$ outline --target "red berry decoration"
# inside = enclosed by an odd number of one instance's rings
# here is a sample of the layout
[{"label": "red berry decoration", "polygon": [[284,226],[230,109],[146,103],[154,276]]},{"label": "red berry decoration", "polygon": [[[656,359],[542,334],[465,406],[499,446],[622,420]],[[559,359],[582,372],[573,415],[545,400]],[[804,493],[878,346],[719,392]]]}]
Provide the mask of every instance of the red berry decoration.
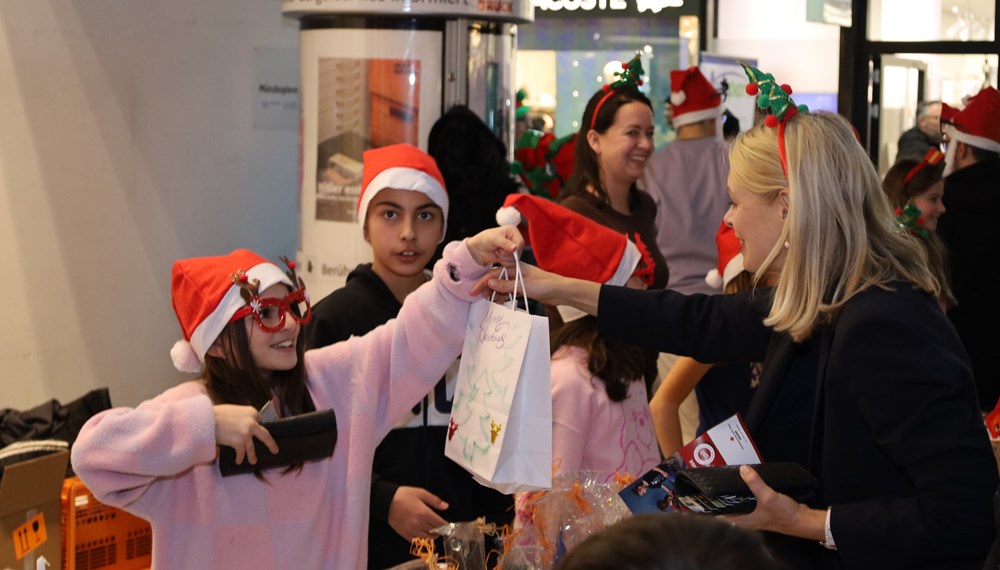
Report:
[{"label": "red berry decoration", "polygon": [[636,84],[638,85],[636,86],[641,86],[643,85],[643,81],[641,80],[637,80]]},{"label": "red berry decoration", "polygon": [[789,106],[786,110],[784,115],[785,119],[786,120],[790,119],[795,116],[798,112],[798,109],[794,106]]},{"label": "red berry decoration", "polygon": [[606,92],[610,91],[611,88],[609,84],[606,84],[602,86],[602,91]]},{"label": "red berry decoration", "polygon": [[776,116],[772,115],[767,115],[765,119],[765,125],[770,128],[776,128],[778,124],[778,120]]},{"label": "red berry decoration", "polygon": [[246,283],[248,282],[248,278],[246,274],[240,274],[239,277],[239,281],[242,283]]},{"label": "red berry decoration", "polygon": [[895,215],[897,216],[901,216],[903,212],[902,208],[898,207],[896,207],[895,210]]},{"label": "red berry decoration", "polygon": [[924,224],[924,220],[922,216],[917,218],[917,224],[921,226],[925,225]]},{"label": "red berry decoration", "polygon": [[622,69],[628,69],[628,64],[627,62],[623,62],[621,65]]},{"label": "red berry decoration", "polygon": [[780,87],[787,95],[791,95],[793,92],[791,86],[787,84],[782,84]]},{"label": "red berry decoration", "polygon": [[758,85],[753,83],[748,83],[745,88],[746,93],[751,96],[756,96],[759,91]]},{"label": "red berry decoration", "polygon": [[296,262],[293,260],[289,260],[287,263],[288,268],[294,270],[296,267]]}]

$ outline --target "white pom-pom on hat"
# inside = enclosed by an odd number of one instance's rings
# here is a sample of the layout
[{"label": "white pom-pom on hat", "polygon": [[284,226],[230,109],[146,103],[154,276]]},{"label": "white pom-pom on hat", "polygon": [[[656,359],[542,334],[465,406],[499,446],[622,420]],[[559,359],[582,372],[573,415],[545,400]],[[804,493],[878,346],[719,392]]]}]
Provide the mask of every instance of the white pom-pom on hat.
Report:
[{"label": "white pom-pom on hat", "polygon": [[714,268],[706,274],[705,280],[708,285],[714,289],[722,289],[723,285],[723,279],[718,270]]},{"label": "white pom-pom on hat", "polygon": [[189,373],[196,373],[201,371],[202,363],[189,342],[184,340],[178,340],[171,349],[170,353],[172,361],[176,369],[182,372]]},{"label": "white pom-pom on hat", "polygon": [[522,218],[521,214],[515,207],[507,206],[499,209],[496,214],[496,220],[499,226],[512,225],[516,226],[520,225]]},{"label": "white pom-pom on hat", "polygon": [[673,105],[681,105],[687,100],[686,94],[682,91],[673,91],[670,96],[670,100]]}]

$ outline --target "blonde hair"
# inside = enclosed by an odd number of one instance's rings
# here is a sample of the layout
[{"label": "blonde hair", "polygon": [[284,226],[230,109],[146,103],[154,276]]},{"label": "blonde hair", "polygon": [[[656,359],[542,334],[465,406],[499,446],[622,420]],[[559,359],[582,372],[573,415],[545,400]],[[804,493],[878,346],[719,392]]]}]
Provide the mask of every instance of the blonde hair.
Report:
[{"label": "blonde hair", "polygon": [[936,297],[940,292],[940,285],[928,268],[926,252],[915,237],[899,230],[875,169],[847,121],[838,115],[824,112],[799,114],[787,123],[784,136],[788,171],[787,181],[780,163],[776,129],[760,125],[738,136],[730,150],[731,177],[737,184],[766,199],[777,199],[780,190],[788,189],[788,213],[778,240],[756,273],[758,281],[788,243],[786,257],[778,279],[773,306],[764,323],[780,332],[787,332],[797,343],[807,339],[818,325],[829,320],[843,304],[856,294],[872,286],[885,287],[892,279],[908,281]]}]

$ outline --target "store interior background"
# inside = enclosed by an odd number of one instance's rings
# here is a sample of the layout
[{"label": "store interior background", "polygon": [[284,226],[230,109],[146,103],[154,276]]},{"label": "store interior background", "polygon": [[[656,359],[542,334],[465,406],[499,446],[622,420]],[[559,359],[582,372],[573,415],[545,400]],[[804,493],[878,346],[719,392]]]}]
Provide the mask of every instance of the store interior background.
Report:
[{"label": "store interior background", "polygon": [[[174,259],[247,247],[271,258],[294,254],[299,242],[299,130],[254,126],[254,92],[262,49],[298,68],[298,23],[281,17],[280,0],[244,0],[123,2],[116,0],[5,0],[0,3],[0,268],[0,297],[8,304],[0,321],[0,408],[29,408],[51,398],[67,402],[96,387],[108,386],[115,405],[134,405],[180,381],[167,352],[180,334],[170,304],[170,268]],[[838,93],[839,27],[805,21],[806,0],[718,0],[717,37],[709,30],[707,53],[751,58],[805,95]],[[619,35],[633,38],[556,52],[541,35],[526,39],[533,25],[522,25],[517,79],[540,108],[543,92],[559,103],[554,119],[558,136],[582,113],[582,105],[599,85],[596,79],[604,53],[620,58],[649,45],[649,88],[657,111],[669,88],[668,73],[689,45],[679,18],[650,18]],[[884,0],[872,3],[871,27],[885,40],[930,40],[985,29],[985,40],[993,39],[996,0]],[[986,73],[996,86],[997,57],[934,55],[916,57],[926,66],[927,96],[958,104],[962,95],[976,91]],[[883,128],[900,131],[912,125],[913,110],[906,107],[911,72],[902,69],[904,79],[886,88]],[[594,34],[583,20],[583,40]],[[542,15],[535,26],[544,27],[550,19]],[[640,44],[633,37],[647,34],[651,39]]]}]

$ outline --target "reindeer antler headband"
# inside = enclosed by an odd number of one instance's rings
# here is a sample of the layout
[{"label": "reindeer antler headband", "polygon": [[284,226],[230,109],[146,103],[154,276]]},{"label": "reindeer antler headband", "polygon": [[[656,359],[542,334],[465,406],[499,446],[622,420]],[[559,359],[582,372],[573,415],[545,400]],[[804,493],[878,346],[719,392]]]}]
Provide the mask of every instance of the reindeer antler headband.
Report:
[{"label": "reindeer antler headband", "polygon": [[605,84],[602,88],[606,93],[599,101],[595,107],[591,120],[590,128],[594,129],[598,114],[602,106],[610,97],[621,89],[627,87],[636,87],[644,85],[641,76],[646,72],[642,69],[639,51],[628,63],[622,63],[622,72],[615,71],[613,75],[620,78],[609,84]]}]

